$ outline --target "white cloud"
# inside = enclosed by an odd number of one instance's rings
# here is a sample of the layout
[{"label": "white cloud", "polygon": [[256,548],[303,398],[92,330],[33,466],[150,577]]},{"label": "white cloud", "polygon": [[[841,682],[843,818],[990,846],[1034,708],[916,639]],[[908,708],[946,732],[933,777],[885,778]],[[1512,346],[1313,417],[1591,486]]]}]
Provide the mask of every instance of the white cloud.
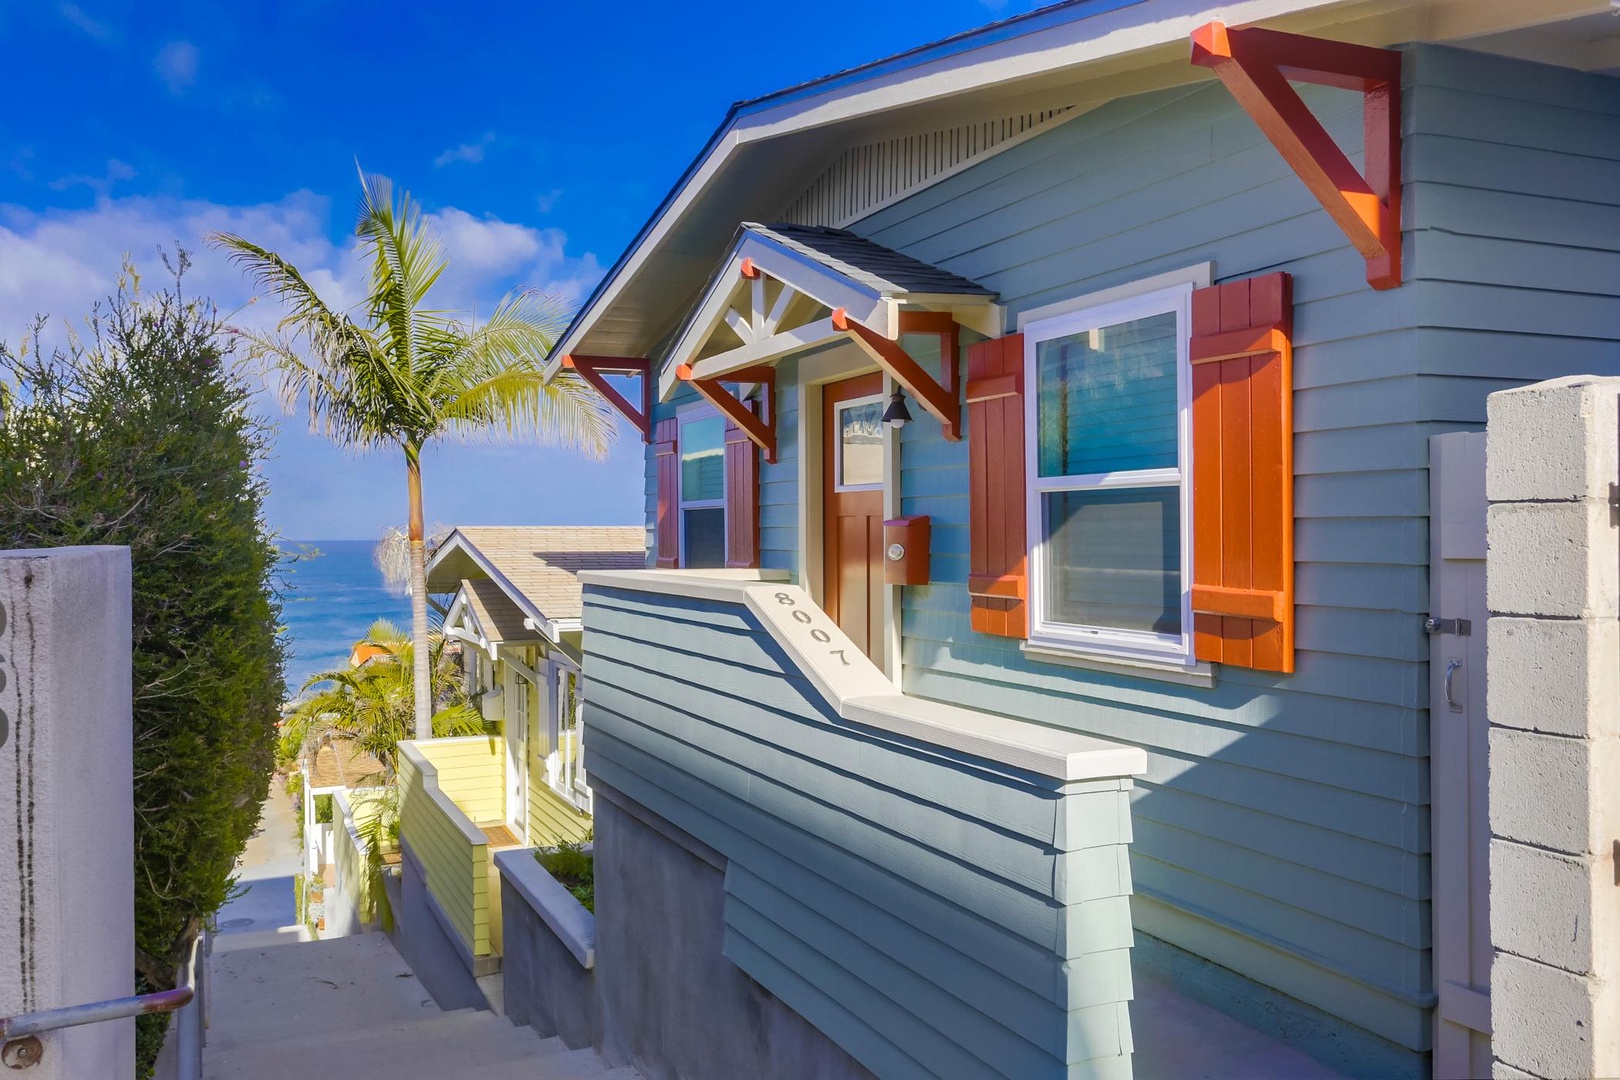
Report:
[{"label": "white cloud", "polygon": [[93,39],[104,43],[111,42],[115,36],[112,28],[105,23],[93,18],[75,3],[63,2],[58,4],[57,9],[62,18]]},{"label": "white cloud", "polygon": [[[185,247],[195,256],[187,291],[212,296],[225,312],[237,310],[254,296],[252,283],[220,253],[204,244],[203,237],[213,231],[235,232],[288,258],[332,305],[348,309],[365,295],[367,268],[354,239],[333,242],[331,200],[302,190],[272,203],[235,206],[202,201],[145,197],[105,198],[85,210],[36,212],[0,204],[0,339],[13,341],[37,312],[76,320],[113,288],[125,252],[154,283],[162,274],[158,250]],[[427,216],[444,240],[449,268],[431,296],[434,306],[454,311],[487,311],[513,286],[533,287],[579,300],[603,273],[594,255],[571,256],[562,230],[533,228],[448,208]],[[267,301],[243,315],[259,324],[273,322],[277,314]],[[117,161],[109,163],[109,177],[128,167]]]},{"label": "white cloud", "polygon": [[474,164],[481,163],[484,159],[487,148],[493,144],[495,137],[494,132],[485,132],[477,141],[461,145],[444,151],[435,158],[434,164],[439,167],[458,162]]},{"label": "white cloud", "polygon": [[105,173],[101,176],[93,176],[76,174],[61,177],[51,182],[48,186],[53,190],[60,191],[79,186],[90,187],[98,196],[106,198],[116,183],[131,179],[137,175],[136,170],[127,163],[115,158],[108,160]]},{"label": "white cloud", "polygon": [[536,197],[537,207],[540,213],[544,214],[552,212],[563,193],[561,189],[553,189]]},{"label": "white cloud", "polygon": [[170,42],[161,48],[154,59],[154,69],[167,86],[171,93],[178,94],[191,87],[197,79],[200,55],[196,46],[188,41],[180,40]]},{"label": "white cloud", "polygon": [[[68,318],[77,325],[93,303],[114,289],[123,253],[131,253],[151,290],[166,282],[158,251],[180,245],[193,252],[194,264],[185,286],[191,295],[209,295],[237,323],[267,328],[280,317],[272,300],[246,305],[254,296],[253,283],[201,238],[210,231],[233,231],[285,256],[334,307],[350,308],[365,296],[367,268],[353,239],[332,240],[332,201],[304,190],[270,203],[232,206],[203,201],[140,197],[104,198],[88,209],[39,212],[0,204],[0,339],[15,343],[37,313],[55,316],[48,336],[60,342]],[[569,523],[635,521],[640,513],[641,447],[631,432],[622,439],[610,465],[590,465],[568,457],[565,469],[535,468],[554,451],[448,446],[436,448],[429,480],[430,517],[466,522]],[[351,458],[307,431],[302,418],[284,418],[266,474],[273,489],[266,510],[272,525],[293,538],[374,537],[381,524],[403,517],[403,476],[396,454],[383,453]],[[595,257],[569,255],[565,235],[449,209],[428,216],[442,233],[451,265],[430,299],[436,308],[486,312],[512,287],[525,284],[578,299],[602,276]],[[509,492],[522,489],[533,496],[513,502]],[[262,410],[279,418],[279,409],[266,399]]]}]

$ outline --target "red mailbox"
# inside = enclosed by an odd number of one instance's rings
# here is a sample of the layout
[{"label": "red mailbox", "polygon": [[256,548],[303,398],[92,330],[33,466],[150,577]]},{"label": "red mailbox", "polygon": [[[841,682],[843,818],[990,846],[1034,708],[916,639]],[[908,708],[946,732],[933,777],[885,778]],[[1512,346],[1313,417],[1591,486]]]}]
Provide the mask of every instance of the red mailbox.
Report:
[{"label": "red mailbox", "polygon": [[930,579],[930,546],[931,526],[928,514],[884,520],[885,582],[889,584],[910,585],[927,585]]}]

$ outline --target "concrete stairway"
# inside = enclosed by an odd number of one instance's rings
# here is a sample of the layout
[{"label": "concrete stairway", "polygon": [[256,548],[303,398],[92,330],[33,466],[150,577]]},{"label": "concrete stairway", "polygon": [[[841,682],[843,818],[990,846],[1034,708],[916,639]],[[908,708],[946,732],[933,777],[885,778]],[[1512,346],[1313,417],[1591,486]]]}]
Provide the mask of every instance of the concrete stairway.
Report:
[{"label": "concrete stairway", "polygon": [[441,1012],[383,934],[366,934],[332,940],[242,949],[211,957],[208,990],[211,1015],[203,1066],[204,1080],[281,1080],[286,1077],[320,1075],[357,1080],[633,1080],[638,1076],[629,1068],[609,1069],[592,1049],[570,1051],[556,1039],[545,1039],[490,1012],[470,1010]]}]

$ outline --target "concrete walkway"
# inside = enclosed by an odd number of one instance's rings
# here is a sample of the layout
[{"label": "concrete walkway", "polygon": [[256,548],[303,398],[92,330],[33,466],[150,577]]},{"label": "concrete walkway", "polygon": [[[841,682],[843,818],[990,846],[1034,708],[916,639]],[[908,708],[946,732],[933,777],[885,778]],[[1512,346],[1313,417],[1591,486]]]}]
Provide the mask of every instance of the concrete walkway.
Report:
[{"label": "concrete walkway", "polygon": [[632,1069],[608,1067],[592,1049],[570,1050],[555,1038],[544,1039],[487,1011],[441,1011],[384,935],[374,933],[299,944],[240,948],[210,960],[211,1020],[203,1059],[203,1080],[277,1080],[308,1075],[328,1075],[357,1080],[640,1080]]},{"label": "concrete walkway", "polygon": [[220,908],[215,921],[219,929],[213,948],[217,952],[309,941],[309,931],[297,922],[294,876],[303,870],[301,845],[293,802],[287,795],[280,776],[272,778],[270,794],[262,808],[259,831],[249,840],[236,868],[239,883],[246,891]]}]

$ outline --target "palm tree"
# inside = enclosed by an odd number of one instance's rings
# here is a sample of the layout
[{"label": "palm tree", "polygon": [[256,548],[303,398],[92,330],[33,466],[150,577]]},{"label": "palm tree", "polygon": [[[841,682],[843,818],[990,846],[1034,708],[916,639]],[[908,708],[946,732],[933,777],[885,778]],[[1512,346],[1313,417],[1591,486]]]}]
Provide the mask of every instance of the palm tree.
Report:
[{"label": "palm tree", "polygon": [[[415,645],[409,636],[387,619],[376,621],[362,642],[382,649],[381,654],[365,664],[317,673],[306,681],[302,690],[321,689],[300,701],[283,724],[280,751],[283,759],[293,759],[329,740],[347,741],[376,758],[383,766],[388,784],[397,773],[398,743],[413,736],[415,695],[413,688]],[[445,653],[446,640],[441,633],[429,635],[430,696],[441,705],[429,720],[433,737],[488,734],[488,724],[461,685],[461,666]]]},{"label": "palm tree", "polygon": [[370,263],[370,291],[354,318],[327,305],[291,262],[235,234],[216,233],[208,237],[288,309],[272,335],[238,329],[255,354],[274,362],[283,407],[292,413],[302,400],[312,427],[343,447],[359,451],[392,445],[404,453],[408,490],[412,636],[417,645],[413,680],[415,736],[427,738],[433,709],[428,661],[428,621],[420,457],[426,444],[448,435],[469,438],[503,436],[565,446],[600,459],[616,433],[610,408],[581,378],[567,370],[546,381],[541,362],[566,324],[568,310],[560,299],[525,290],[508,294],[481,323],[426,307],[427,294],[446,268],[442,242],[407,191],[396,199],[390,179],[361,172],[362,196],[355,230]]},{"label": "palm tree", "polygon": [[[399,825],[398,744],[411,736],[414,725],[414,642],[399,628],[387,619],[375,621],[361,644],[377,646],[383,652],[362,665],[318,673],[306,681],[302,690],[321,689],[301,701],[283,723],[278,755],[291,761],[329,741],[347,741],[375,757],[384,766],[381,787],[368,789],[364,811],[356,800],[354,816],[365,847],[366,871],[357,900],[363,920],[379,919],[385,931],[393,929],[393,915],[383,886],[386,850],[397,850]],[[434,738],[491,734],[491,728],[461,684],[461,665],[446,653],[444,635],[435,632],[428,638],[431,698],[441,705],[430,719]]]}]

